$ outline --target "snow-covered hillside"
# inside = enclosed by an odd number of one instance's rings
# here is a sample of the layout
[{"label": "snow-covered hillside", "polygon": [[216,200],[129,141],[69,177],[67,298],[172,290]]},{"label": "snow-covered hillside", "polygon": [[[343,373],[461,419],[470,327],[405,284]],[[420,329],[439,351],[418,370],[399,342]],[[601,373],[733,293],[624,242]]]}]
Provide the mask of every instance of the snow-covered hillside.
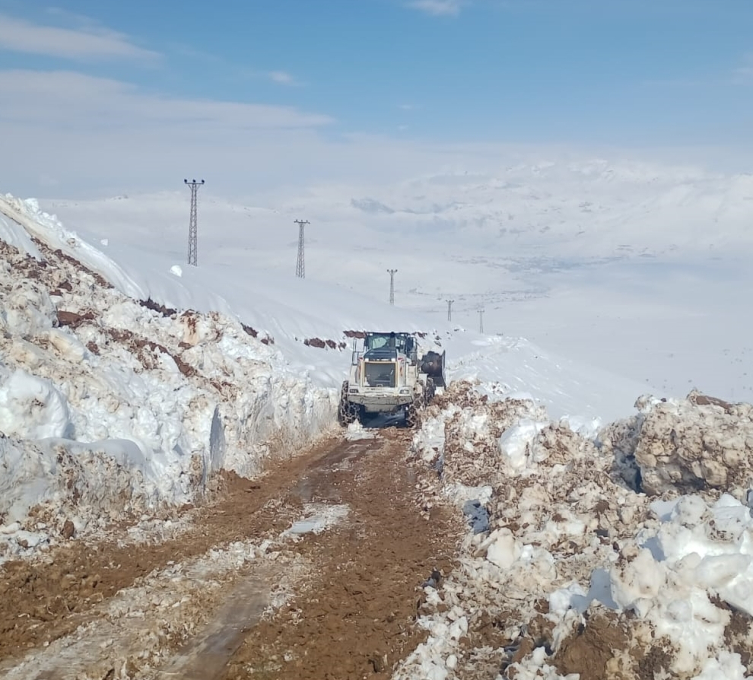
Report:
[{"label": "snow-covered hillside", "polygon": [[[490,393],[532,395],[555,417],[569,416],[581,423],[627,415],[641,386],[546,353],[527,341],[466,332],[324,283],[221,266],[181,267],[161,253],[93,246],[29,201],[0,198],[0,233],[3,336],[0,340],[0,424],[4,470],[0,478],[0,509],[4,550],[23,553],[64,533],[93,531],[119,516],[150,517],[203,494],[213,473],[225,468],[247,476],[260,472],[270,457],[288,455],[333,427],[338,390],[350,360],[348,331],[372,328],[417,330],[427,333],[426,342],[448,350],[450,377],[478,379]],[[117,261],[104,252],[119,253]]]}]

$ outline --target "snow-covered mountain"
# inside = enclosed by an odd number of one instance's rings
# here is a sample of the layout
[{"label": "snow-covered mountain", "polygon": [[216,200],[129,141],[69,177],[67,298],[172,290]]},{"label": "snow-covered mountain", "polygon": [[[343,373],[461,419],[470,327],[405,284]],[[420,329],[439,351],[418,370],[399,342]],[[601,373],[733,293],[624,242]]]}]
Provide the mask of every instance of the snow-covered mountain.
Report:
[{"label": "snow-covered mountain", "polygon": [[[753,346],[746,342],[751,330],[739,310],[751,282],[747,262],[753,246],[748,226],[753,215],[753,175],[723,175],[689,167],[671,167],[633,161],[577,160],[519,163],[483,173],[454,169],[387,186],[325,185],[252,195],[234,202],[220,197],[222,189],[209,183],[199,191],[199,264],[242,269],[259,276],[288,278],[295,270],[298,219],[306,219],[306,281],[338,284],[374,301],[387,302],[389,282],[386,268],[396,268],[396,305],[431,316],[438,325],[447,316],[447,299],[453,299],[453,321],[469,329],[479,328],[481,307],[485,330],[528,338],[545,348],[680,394],[694,386],[728,399],[753,399],[753,384],[743,367]],[[95,244],[107,238],[106,252],[116,257],[144,260],[144,250],[182,264],[187,249],[188,193],[183,187],[174,192],[84,201],[44,199],[39,204]]]},{"label": "snow-covered mountain", "polygon": [[[503,262],[528,258],[570,259],[647,257],[673,254],[678,250],[703,254],[752,244],[747,226],[753,193],[753,175],[724,176],[693,169],[596,160],[578,163],[545,163],[504,167],[495,173],[451,172],[428,175],[390,186],[318,185],[299,192],[253,194],[233,203],[220,199],[222,188],[207,185],[200,197],[202,221],[208,226],[203,237],[208,244],[219,238],[230,248],[240,247],[242,251],[283,249],[294,235],[291,220],[302,215],[313,222],[308,239],[318,249],[329,251],[358,245],[384,252],[419,241],[428,254],[446,254],[447,247],[459,255],[479,252],[480,244],[487,249],[483,256]],[[106,217],[113,227],[130,225],[134,237],[141,233],[171,239],[176,253],[182,253],[181,238],[186,220],[186,192],[179,191],[90,201],[44,200],[41,205],[87,228]]]}]

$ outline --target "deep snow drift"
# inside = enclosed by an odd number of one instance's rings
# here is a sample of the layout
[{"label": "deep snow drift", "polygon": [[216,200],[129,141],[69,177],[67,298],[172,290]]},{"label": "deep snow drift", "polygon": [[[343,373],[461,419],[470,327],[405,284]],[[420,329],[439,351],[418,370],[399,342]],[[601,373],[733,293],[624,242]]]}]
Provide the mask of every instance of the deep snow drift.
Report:
[{"label": "deep snow drift", "polygon": [[470,499],[489,513],[489,530],[469,529],[462,547],[459,568],[437,589],[426,586],[420,622],[431,634],[394,676],[399,680],[418,677],[440,680],[496,677],[521,679],[576,680],[671,678],[714,680],[742,680],[753,673],[753,637],[749,624],[753,609],[753,519],[750,507],[753,476],[750,405],[730,405],[695,393],[682,400],[661,401],[646,395],[637,401],[638,414],[596,431],[563,421],[550,421],[540,406],[524,399],[491,399],[459,382],[430,410],[413,440],[414,464],[425,471],[422,480],[427,506],[448,498],[462,509]]},{"label": "deep snow drift", "polygon": [[126,297],[99,275],[42,241],[23,243],[24,232],[14,229],[16,244],[26,245],[23,252],[0,241],[0,287],[2,291],[0,353],[0,459],[4,471],[0,475],[0,557],[32,549],[62,532],[66,536],[99,527],[125,514],[136,519],[192,500],[205,489],[211,475],[223,468],[248,476],[259,472],[268,456],[287,455],[330,428],[335,403],[332,391],[313,384],[304,374],[291,370],[269,339],[231,317],[217,313],[176,312],[150,302]]},{"label": "deep snow drift", "polygon": [[144,253],[141,261],[126,257],[118,263],[40,210],[35,201],[0,198],[0,287],[2,291],[0,356],[0,462],[0,560],[14,554],[27,555],[61,537],[93,531],[122,516],[146,520],[197,498],[206,488],[213,473],[225,469],[247,476],[259,473],[270,456],[289,455],[335,425],[336,398],[350,358],[348,331],[378,327],[424,331],[427,346],[440,346],[448,352],[451,377],[483,378],[496,394],[531,394],[556,416],[577,413],[589,419],[627,413],[640,386],[545,353],[522,339],[484,336],[432,325],[432,321],[315,281],[261,277],[224,267],[181,268],[173,261]]}]

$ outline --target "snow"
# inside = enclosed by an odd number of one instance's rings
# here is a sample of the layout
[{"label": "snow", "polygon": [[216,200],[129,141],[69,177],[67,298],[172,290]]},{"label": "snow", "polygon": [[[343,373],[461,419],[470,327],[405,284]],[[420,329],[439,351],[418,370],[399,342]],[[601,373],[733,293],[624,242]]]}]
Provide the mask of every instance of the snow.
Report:
[{"label": "snow", "polygon": [[[156,522],[168,508],[203,497],[212,475],[223,469],[252,477],[333,430],[340,385],[350,361],[349,330],[400,329],[424,332],[423,347],[447,351],[450,387],[425,414],[412,442],[412,463],[422,472],[417,485],[430,504],[439,497],[461,510],[470,501],[489,513],[489,531],[468,526],[460,548],[459,567],[437,590],[427,585],[419,623],[429,636],[395,671],[396,680],[419,677],[447,680],[473,672],[473,664],[491,660],[513,666],[516,678],[575,679],[558,655],[580,629],[615,616],[625,637],[604,668],[613,677],[631,678],[633,659],[660,639],[676,673],[707,680],[747,677],[739,650],[748,640],[729,641],[732,617],[753,614],[753,519],[747,502],[753,485],[753,406],[711,399],[693,390],[683,399],[645,393],[645,384],[553,354],[522,338],[476,333],[437,318],[383,303],[322,278],[297,279],[272,268],[254,268],[228,245],[211,251],[206,265],[185,268],[157,229],[148,249],[127,242],[116,230],[94,229],[84,238],[41,209],[39,202],[0,197],[0,560],[35,556],[59,540],[66,524],[79,536],[101,532],[116,518]],[[310,506],[284,536],[320,531],[347,516],[347,507]],[[470,657],[461,640],[473,639],[481,615],[503,617],[498,647],[478,646]],[[374,435],[354,424],[343,435],[354,440]],[[590,242],[594,252],[603,254],[604,234]],[[352,259],[337,266],[357,271],[360,259]],[[681,199],[669,192],[670,208]],[[656,223],[640,222],[647,234]],[[592,170],[606,181],[604,168]],[[546,628],[534,640],[535,626]]]},{"label": "snow", "polygon": [[529,466],[529,460],[534,461],[530,448],[539,431],[545,427],[546,423],[523,419],[515,426],[506,430],[499,439],[499,446],[501,454],[506,458],[507,462],[513,469],[522,470]]},{"label": "snow", "polygon": [[14,371],[0,387],[0,430],[8,436],[35,440],[53,438],[65,438],[71,434],[73,429],[67,401],[49,380],[40,379],[19,369]]},{"label": "snow", "polygon": [[321,533],[347,516],[350,508],[346,505],[308,504],[303,507],[303,517],[292,524],[288,529],[283,532],[282,536],[294,535],[296,536],[309,533]]}]

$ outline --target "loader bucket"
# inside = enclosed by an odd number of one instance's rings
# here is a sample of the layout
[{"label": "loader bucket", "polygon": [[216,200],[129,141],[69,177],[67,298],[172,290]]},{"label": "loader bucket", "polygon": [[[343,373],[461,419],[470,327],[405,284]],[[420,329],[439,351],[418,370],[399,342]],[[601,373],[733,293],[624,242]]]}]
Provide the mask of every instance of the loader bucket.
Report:
[{"label": "loader bucket", "polygon": [[440,354],[433,351],[429,351],[422,357],[420,367],[420,372],[432,378],[436,386],[446,388],[445,369],[445,350]]}]

